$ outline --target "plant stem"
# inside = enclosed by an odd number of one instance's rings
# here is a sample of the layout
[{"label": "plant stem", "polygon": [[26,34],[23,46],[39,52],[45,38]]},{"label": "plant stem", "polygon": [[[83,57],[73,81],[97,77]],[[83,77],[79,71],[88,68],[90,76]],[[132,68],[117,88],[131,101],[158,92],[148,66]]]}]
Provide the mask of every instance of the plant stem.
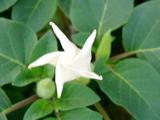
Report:
[{"label": "plant stem", "polygon": [[127,57],[134,55],[138,53],[142,53],[153,52],[160,51],[160,47],[156,48],[150,48],[140,49],[133,51],[122,53],[118,55],[111,57],[111,59],[110,60],[114,62],[116,61],[124,58]]},{"label": "plant stem", "polygon": [[30,97],[19,102],[6,109],[1,113],[0,114],[8,114],[22,108],[36,100],[38,97],[35,95],[31,96]]},{"label": "plant stem", "polygon": [[57,120],[61,120],[59,110],[55,110],[55,113]]},{"label": "plant stem", "polygon": [[129,56],[133,55],[137,53],[137,51],[131,51],[133,52],[128,52],[122,53],[112,57],[111,58],[110,60],[114,62]]},{"label": "plant stem", "polygon": [[96,109],[100,112],[104,119],[105,120],[111,120],[109,117],[109,116],[99,102],[98,101],[95,105]]}]

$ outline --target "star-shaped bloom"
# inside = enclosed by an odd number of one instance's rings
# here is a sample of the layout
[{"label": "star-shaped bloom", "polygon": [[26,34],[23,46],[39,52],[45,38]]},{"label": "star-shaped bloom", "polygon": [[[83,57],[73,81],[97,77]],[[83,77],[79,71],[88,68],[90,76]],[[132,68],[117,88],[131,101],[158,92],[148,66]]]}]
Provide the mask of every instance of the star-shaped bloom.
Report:
[{"label": "star-shaped bloom", "polygon": [[44,55],[29,65],[28,68],[31,68],[44,65],[46,64],[50,64],[56,67],[55,74],[55,79],[58,97],[59,99],[62,93],[64,83],[75,79],[81,77],[89,78],[93,79],[102,80],[102,76],[100,76],[95,73],[91,71],[91,48],[95,39],[96,35],[96,30],[93,31],[86,41],[82,49],[80,49],[69,40],[53,22],[49,22],[52,27],[55,34],[60,41],[61,44],[64,51],[59,51],[48,53]]}]

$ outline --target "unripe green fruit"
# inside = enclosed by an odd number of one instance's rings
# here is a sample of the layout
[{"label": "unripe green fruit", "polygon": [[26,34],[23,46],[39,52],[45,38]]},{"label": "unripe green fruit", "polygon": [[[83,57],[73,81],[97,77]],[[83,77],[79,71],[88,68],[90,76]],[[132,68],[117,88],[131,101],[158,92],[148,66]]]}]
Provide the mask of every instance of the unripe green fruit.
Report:
[{"label": "unripe green fruit", "polygon": [[52,97],[54,95],[55,91],[55,86],[54,82],[50,79],[48,78],[46,78],[42,80],[37,83],[37,86],[36,91],[38,96],[44,98],[44,99],[48,99]]}]

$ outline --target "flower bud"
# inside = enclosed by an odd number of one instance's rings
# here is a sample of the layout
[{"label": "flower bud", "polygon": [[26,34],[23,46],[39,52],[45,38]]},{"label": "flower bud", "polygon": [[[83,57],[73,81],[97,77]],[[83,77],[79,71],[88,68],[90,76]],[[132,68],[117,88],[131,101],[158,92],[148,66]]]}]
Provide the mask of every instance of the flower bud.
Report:
[{"label": "flower bud", "polygon": [[108,60],[109,56],[110,58],[111,50],[111,46],[113,38],[111,35],[111,30],[109,29],[103,36],[101,41],[98,47],[96,54],[96,58],[105,58],[105,60]]},{"label": "flower bud", "polygon": [[46,79],[43,79],[37,83],[37,87],[36,90],[38,96],[44,98],[44,99],[48,99],[52,97],[54,95],[55,91],[55,86],[54,82],[50,79],[48,78],[44,78]]}]

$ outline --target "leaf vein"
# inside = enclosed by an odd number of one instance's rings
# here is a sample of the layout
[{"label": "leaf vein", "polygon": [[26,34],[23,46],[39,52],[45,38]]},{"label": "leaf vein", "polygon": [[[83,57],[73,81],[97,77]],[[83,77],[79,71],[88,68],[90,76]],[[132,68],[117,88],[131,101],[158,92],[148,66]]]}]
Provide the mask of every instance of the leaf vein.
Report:
[{"label": "leaf vein", "polygon": [[158,117],[156,118],[160,118],[160,116],[154,112],[151,105],[144,99],[143,98],[140,93],[141,92],[137,91],[135,87],[129,83],[127,79],[122,75],[118,72],[114,70],[111,66],[108,65],[109,70],[117,77],[130,87],[135,93],[135,95],[136,93],[138,97],[139,95],[139,97],[143,102],[144,100],[144,102],[150,109],[155,115],[156,116]]},{"label": "leaf vein", "polygon": [[103,23],[105,16],[106,13],[108,8],[108,0],[106,0],[105,5],[104,3],[104,8],[101,16],[98,28],[98,35],[100,35],[100,33],[102,30]]},{"label": "leaf vein", "polygon": [[9,61],[22,67],[26,67],[24,64],[19,61],[12,58],[1,53],[0,52],[0,57],[1,57]]}]

